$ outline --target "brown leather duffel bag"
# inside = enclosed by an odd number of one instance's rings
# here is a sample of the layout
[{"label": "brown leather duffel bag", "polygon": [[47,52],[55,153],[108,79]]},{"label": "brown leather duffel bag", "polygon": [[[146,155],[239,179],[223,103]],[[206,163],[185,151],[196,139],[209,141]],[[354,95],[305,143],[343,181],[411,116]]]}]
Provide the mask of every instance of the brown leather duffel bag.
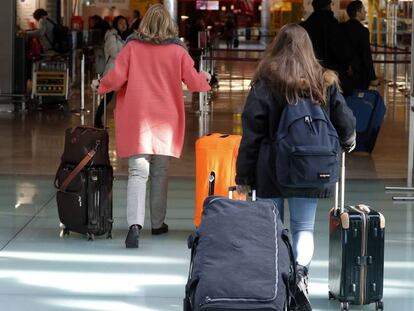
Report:
[{"label": "brown leather duffel bag", "polygon": [[61,163],[72,164],[76,164],[80,163],[91,150],[95,150],[95,154],[91,161],[87,163],[87,166],[109,166],[110,164],[108,149],[109,147],[109,141],[108,132],[103,129],[94,128],[90,127],[78,126],[79,127],[69,128],[65,131],[65,144],[64,151],[61,158]]}]

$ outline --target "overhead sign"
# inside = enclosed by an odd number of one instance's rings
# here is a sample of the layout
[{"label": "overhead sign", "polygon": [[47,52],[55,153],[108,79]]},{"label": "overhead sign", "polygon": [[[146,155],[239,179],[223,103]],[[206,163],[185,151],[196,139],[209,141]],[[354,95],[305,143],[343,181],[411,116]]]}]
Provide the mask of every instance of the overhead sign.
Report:
[{"label": "overhead sign", "polygon": [[219,1],[200,0],[199,0],[197,0],[196,3],[196,9],[201,10],[219,10]]},{"label": "overhead sign", "polygon": [[118,9],[129,9],[130,0],[95,0],[95,5],[98,7],[114,7]]},{"label": "overhead sign", "polygon": [[150,6],[156,3],[160,3],[159,2],[158,0],[130,0],[130,9],[136,10],[140,11],[142,17],[142,15],[147,11]]}]

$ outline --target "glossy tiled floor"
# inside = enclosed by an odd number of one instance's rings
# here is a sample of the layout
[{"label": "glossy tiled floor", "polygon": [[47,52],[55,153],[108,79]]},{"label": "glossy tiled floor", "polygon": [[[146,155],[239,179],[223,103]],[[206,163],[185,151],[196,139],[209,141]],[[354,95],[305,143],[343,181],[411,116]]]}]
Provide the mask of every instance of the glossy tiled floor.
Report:
[{"label": "glossy tiled floor", "polygon": [[[52,109],[28,114],[0,114],[1,145],[0,168],[0,310],[18,311],[22,310],[45,311],[53,310],[116,311],[165,311],[182,310],[182,301],[189,263],[189,252],[186,247],[186,239],[193,229],[192,223],[194,199],[194,142],[199,133],[199,121],[191,94],[186,93],[187,129],[183,158],[172,162],[167,219],[171,231],[163,236],[151,236],[149,228],[145,226],[138,250],[126,250],[123,243],[126,233],[125,204],[126,196],[125,161],[118,159],[111,143],[111,156],[116,172],[114,188],[114,231],[112,240],[100,239],[90,243],[77,234],[61,237],[52,181],[63,147],[63,129],[80,123],[80,117],[75,114],[65,115]],[[384,193],[384,185],[404,185],[406,174],[407,111],[405,98],[398,93],[394,101],[391,94],[387,116],[375,149],[372,155],[356,154],[348,157],[347,204],[363,202],[384,213],[386,218],[385,281],[384,294],[385,310],[414,311],[414,203],[392,203],[392,193]],[[221,87],[213,93],[213,113],[209,116],[210,131],[240,133],[240,113],[255,64],[247,62],[217,62]],[[310,273],[310,289],[313,308],[317,311],[339,310],[338,302],[327,300],[328,244],[328,212],[333,200],[321,200],[318,208],[315,231],[315,254]],[[373,306],[352,306],[356,310],[374,310]],[[258,57],[255,53],[245,53],[238,56]],[[109,119],[110,132],[113,136],[113,119]],[[76,108],[76,92],[70,103]],[[89,114],[84,117],[89,121]]]},{"label": "glossy tiled floor", "polygon": [[[124,215],[126,179],[117,179],[114,188],[114,231],[112,240],[98,239],[91,243],[76,233],[61,238],[51,177],[3,176],[0,181],[0,310],[31,310],[35,311],[62,310],[138,311],[157,310],[161,311],[182,310],[181,304],[188,270],[189,252],[186,247],[186,239],[192,229],[194,178],[172,177],[170,185],[167,221],[172,231],[163,236],[151,236],[149,230],[145,228],[138,250],[125,249],[123,244],[126,231],[126,220]],[[414,253],[413,248],[414,234],[413,230],[414,214],[412,204],[392,204],[391,195],[383,192],[383,181],[364,181],[350,180],[347,186],[347,202],[351,204],[364,202],[383,212],[387,220],[386,226],[385,277],[384,298],[386,310],[412,311],[414,304]],[[311,269],[310,289],[314,310],[339,310],[338,303],[327,300],[328,221],[327,217],[329,208],[333,204],[331,200],[321,200],[318,209],[315,231],[316,243],[314,260]],[[374,307],[353,307],[357,310],[368,310]]]}]

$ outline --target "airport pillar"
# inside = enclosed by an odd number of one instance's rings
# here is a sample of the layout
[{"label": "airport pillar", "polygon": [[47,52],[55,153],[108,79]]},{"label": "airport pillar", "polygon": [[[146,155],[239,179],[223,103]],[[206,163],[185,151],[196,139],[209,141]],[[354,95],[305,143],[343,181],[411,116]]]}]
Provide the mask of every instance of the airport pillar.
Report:
[{"label": "airport pillar", "polygon": [[177,23],[177,0],[164,0],[164,6],[165,6],[167,10],[170,14],[174,21]]},{"label": "airport pillar", "polygon": [[267,44],[270,40],[269,34],[270,24],[270,0],[262,0],[261,3],[261,30],[260,28],[261,34],[261,42],[265,44]]},{"label": "airport pillar", "polygon": [[15,0],[2,0],[0,3],[0,27],[2,35],[2,47],[0,50],[0,93],[13,93],[13,84],[14,78],[13,67],[14,61],[13,57],[14,53],[15,37],[15,19],[16,5]]}]

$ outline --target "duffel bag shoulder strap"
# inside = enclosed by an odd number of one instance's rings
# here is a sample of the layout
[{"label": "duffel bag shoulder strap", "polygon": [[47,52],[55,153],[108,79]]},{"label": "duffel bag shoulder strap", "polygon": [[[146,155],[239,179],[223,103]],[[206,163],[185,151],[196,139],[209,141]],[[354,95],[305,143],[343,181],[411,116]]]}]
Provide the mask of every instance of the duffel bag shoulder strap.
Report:
[{"label": "duffel bag shoulder strap", "polygon": [[296,262],[294,256],[291,239],[288,232],[290,232],[286,229],[283,229],[282,233],[281,234],[282,239],[286,246],[288,250],[291,268],[291,275],[287,278],[289,279],[285,280],[287,299],[289,303],[289,298],[294,299],[296,287],[296,274],[297,276]]},{"label": "duffel bag shoulder strap", "polygon": [[61,191],[66,191],[66,190],[68,186],[72,181],[81,171],[91,160],[95,155],[100,144],[98,140],[94,149],[90,150],[77,166],[74,169],[69,175],[62,183],[59,189]]},{"label": "duffel bag shoulder strap", "polygon": [[199,237],[197,233],[193,233],[188,237],[187,242],[188,246],[191,250],[191,257],[190,261],[189,274],[187,282],[185,289],[185,297],[183,300],[183,311],[193,311],[194,309],[193,303],[194,289],[195,289],[197,285],[199,280],[194,278],[193,279],[192,271],[193,273],[193,268],[194,258],[196,253],[196,249],[198,244]]}]

